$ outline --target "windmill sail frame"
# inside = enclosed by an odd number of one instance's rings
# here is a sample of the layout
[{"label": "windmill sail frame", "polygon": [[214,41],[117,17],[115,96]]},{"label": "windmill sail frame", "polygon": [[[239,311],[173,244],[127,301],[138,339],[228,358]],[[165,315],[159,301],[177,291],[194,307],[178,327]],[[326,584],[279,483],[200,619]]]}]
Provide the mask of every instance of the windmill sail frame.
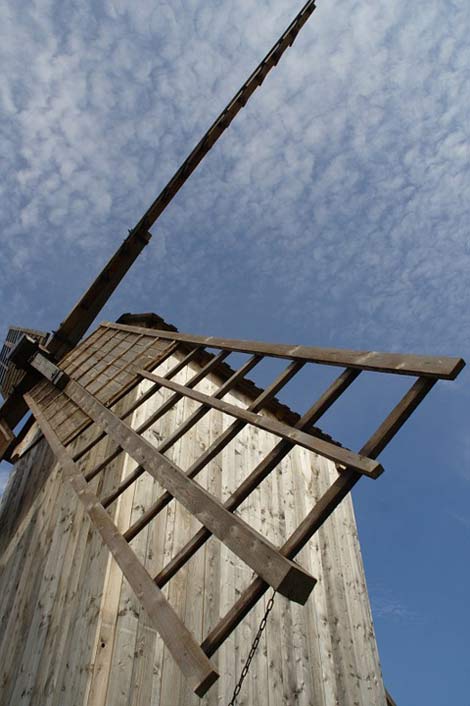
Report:
[{"label": "windmill sail frame", "polygon": [[[111,554],[118,562],[176,662],[198,696],[204,694],[217,678],[217,670],[209,660],[270,586],[295,602],[305,603],[317,580],[295,563],[295,557],[362,477],[377,478],[384,469],[375,460],[439,379],[454,379],[463,367],[462,359],[327,349],[198,336],[134,325],[130,323],[104,323],[56,366],[39,351],[29,364],[43,377],[24,398],[61,467]],[[233,513],[293,448],[300,445],[337,463],[338,476],[281,547],[275,547]],[[197,645],[160,591],[213,535],[253,569],[257,577],[241,594],[230,610]],[[407,392],[357,454],[326,437],[314,425],[364,371],[416,377]],[[277,444],[223,504],[193,480],[247,426],[260,428],[280,438]],[[203,526],[153,578],[149,576],[129,544],[174,499],[183,505]],[[276,396],[305,366],[330,365],[344,370],[302,417],[290,414],[274,420],[264,413]],[[234,420],[185,472],[164,454],[212,409],[230,415]],[[120,533],[109,513],[111,506],[146,472],[155,478],[166,491],[130,527]],[[237,386],[250,384],[244,375],[269,358],[283,358],[288,364],[268,387],[259,391],[247,409],[223,401],[226,393]],[[183,398],[201,405],[155,448],[143,435]],[[105,497],[97,497],[90,484],[124,451],[138,465]],[[210,396],[195,389],[210,373],[220,371],[229,355],[240,352],[250,357],[236,370],[229,370],[221,387]],[[171,391],[170,397],[134,429],[130,420],[136,410],[163,388]],[[106,437],[114,449],[94,467],[82,474],[79,464]],[[115,403],[145,381],[151,383],[150,388],[119,415],[114,410]],[[200,360],[200,370],[185,384],[175,382],[174,376],[192,360]],[[169,357],[179,361],[163,376],[153,372]],[[80,440],[87,429],[84,441],[73,453],[67,449]]]}]

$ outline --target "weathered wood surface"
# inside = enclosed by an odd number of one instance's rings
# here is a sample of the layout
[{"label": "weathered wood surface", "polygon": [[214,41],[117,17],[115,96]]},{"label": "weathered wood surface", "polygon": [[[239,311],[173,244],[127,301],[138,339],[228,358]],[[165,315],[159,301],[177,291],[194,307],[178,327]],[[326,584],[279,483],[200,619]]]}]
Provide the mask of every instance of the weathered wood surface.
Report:
[{"label": "weathered wood surface", "polygon": [[242,559],[260,576],[282,594],[303,604],[310,594],[316,582],[314,578],[293,562],[280,555],[276,548],[261,535],[253,530],[250,525],[228,511],[222,503],[189,477],[174,463],[167,459],[128,425],[98,402],[87,390],[71,379],[65,393],[100,427],[167,490],[189,511],[216,536],[228,546],[236,555]]},{"label": "weathered wood surface", "polygon": [[[42,441],[18,462],[16,489],[3,508],[1,518],[10,528],[4,543],[0,567],[1,616],[7,615],[6,630],[0,630],[0,674],[6,681],[0,692],[0,706],[12,706],[13,682],[20,706],[150,706],[218,706],[228,702],[264,609],[263,598],[213,658],[221,676],[202,702],[192,694],[119,569],[62,480]],[[319,580],[310,600],[302,608],[278,596],[266,633],[239,701],[245,706],[284,706],[285,702],[311,706],[356,706],[386,706],[351,504],[347,497],[298,557],[302,566]],[[293,449],[237,510],[238,515],[277,546],[282,545],[338,475],[332,463],[300,448]],[[218,540],[212,537],[163,589],[190,631],[203,640],[251,582],[252,571]],[[198,476],[199,483],[224,503],[278,442],[269,433],[246,426]],[[132,546],[150,574],[155,576],[202,526],[178,503],[173,502],[132,540]],[[186,471],[232,422],[213,408],[167,451],[167,457]],[[110,507],[111,518],[124,533],[164,491],[160,483],[146,473]],[[196,400],[182,399],[144,433],[156,447],[199,408]],[[100,497],[108,495],[136,465],[124,456],[114,460],[91,484]],[[132,425],[135,429],[173,393],[162,389],[133,414]],[[112,450],[104,439],[79,460],[83,472],[97,465]],[[98,431],[92,426],[69,449],[73,453],[91,441]],[[223,382],[213,376],[197,388],[212,395]],[[235,391],[223,399],[246,408],[252,401]],[[185,385],[198,369],[194,362],[174,379]],[[29,498],[19,523],[12,521],[9,510],[16,516],[25,494]],[[155,372],[163,376],[175,363],[175,358],[166,360]],[[120,403],[120,412],[133,403],[130,397]],[[138,393],[143,395],[152,383],[144,381]],[[33,490],[37,480],[40,490],[36,496]],[[35,645],[41,645],[41,654],[35,654]]]},{"label": "weathered wood surface", "polygon": [[25,398],[55,456],[59,462],[66,479],[80,500],[93,523],[93,526],[99,533],[150,617],[154,626],[163,637],[168,648],[196,693],[203,695],[218,676],[212,665],[201,650],[191,634],[177,616],[171,606],[161,592],[155,585],[145,568],[136,558],[133,552],[85,480],[79,468],[67,451],[42,413],[41,408],[34,400],[32,395],[26,394]]},{"label": "weathered wood surface", "polygon": [[383,470],[379,463],[330,442],[316,438],[290,426],[263,416],[216,398],[194,390],[190,390],[184,386],[151,373],[144,371],[139,371],[142,376],[152,381],[156,382],[169,389],[178,392],[231,416],[244,421],[258,428],[294,442],[340,464],[347,465],[364,474],[376,478]]},{"label": "weathered wood surface", "polygon": [[[335,366],[356,368],[373,371],[415,376],[423,375],[446,379],[454,379],[464,367],[465,363],[461,358],[439,356],[422,356],[410,354],[386,353],[371,351],[357,351],[342,349],[333,349],[309,346],[268,343],[194,335],[184,333],[152,330],[151,335],[176,341],[185,341],[189,343],[253,354],[257,353],[277,357],[309,361],[316,363]],[[149,329],[139,327],[107,322],[103,325],[115,330],[128,331],[141,334]]]}]

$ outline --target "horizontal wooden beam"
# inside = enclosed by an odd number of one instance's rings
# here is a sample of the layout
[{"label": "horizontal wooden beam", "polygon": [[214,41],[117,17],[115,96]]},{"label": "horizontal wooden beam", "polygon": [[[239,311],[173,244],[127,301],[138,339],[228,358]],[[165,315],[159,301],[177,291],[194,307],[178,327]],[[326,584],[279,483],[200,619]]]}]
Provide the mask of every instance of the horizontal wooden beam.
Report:
[{"label": "horizontal wooden beam", "polygon": [[195,390],[191,390],[184,386],[143,370],[137,372],[143,377],[158,383],[189,398],[210,406],[226,414],[245,421],[254,426],[289,440],[305,448],[340,464],[351,467],[359,472],[376,479],[383,471],[382,464],[320,438],[313,436],[267,416],[258,414]]},{"label": "horizontal wooden beam", "polygon": [[135,460],[142,466],[191,513],[240,558],[275,589],[290,599],[304,604],[317,581],[298,565],[282,557],[273,545],[241,519],[226,510],[221,502],[189,477],[175,464],[157,451],[154,446],[122,421],[75,381],[71,380],[65,390],[65,394]]},{"label": "horizontal wooden beam", "polygon": [[165,644],[197,695],[202,697],[218,677],[218,673],[193,636],[184,625],[163,594],[156,586],[145,568],[138,559],[88,485],[78,467],[62,444],[31,395],[25,394],[25,400],[38,423],[40,428],[64,472],[65,476],[74,490],[89,516],[93,527],[98,531],[151,620],[152,624],[161,636]]},{"label": "horizontal wooden beam", "polygon": [[49,360],[41,353],[36,353],[30,362],[31,367],[37,371],[53,384],[55,389],[62,390],[69,380],[69,376]]},{"label": "horizontal wooden beam", "polygon": [[277,344],[212,337],[207,337],[124,325],[106,322],[105,326],[141,333],[144,329],[149,335],[238,352],[257,353],[275,357],[287,358],[334,366],[349,367],[372,371],[415,376],[427,376],[445,379],[454,379],[466,364],[462,358],[411,355],[395,353],[386,353],[325,348],[297,345]]}]

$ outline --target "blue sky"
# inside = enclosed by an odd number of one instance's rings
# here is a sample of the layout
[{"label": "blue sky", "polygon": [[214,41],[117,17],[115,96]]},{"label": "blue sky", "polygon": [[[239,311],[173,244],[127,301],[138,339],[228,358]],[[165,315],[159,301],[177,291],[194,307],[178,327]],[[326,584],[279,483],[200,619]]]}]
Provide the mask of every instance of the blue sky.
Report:
[{"label": "blue sky", "polygon": [[[465,1],[406,4],[390,0],[323,0],[292,48],[157,223],[152,241],[100,318],[113,319],[125,311],[156,311],[185,331],[340,347],[468,356],[470,342],[469,313],[470,94],[470,9]],[[197,140],[302,6],[291,0],[211,0],[59,3],[53,0],[4,1],[0,8],[1,203],[0,328],[5,332],[10,323],[49,330],[58,325],[98,269],[137,221]],[[439,384],[381,459],[387,471],[377,482],[362,480],[354,495],[386,684],[400,706],[439,706],[467,701],[468,642],[470,437],[468,433],[469,373],[465,370],[456,382]],[[402,381],[368,376],[322,424],[345,443],[358,448],[403,389]],[[302,405],[301,392],[288,401]],[[2,464],[0,483],[9,471]]]}]

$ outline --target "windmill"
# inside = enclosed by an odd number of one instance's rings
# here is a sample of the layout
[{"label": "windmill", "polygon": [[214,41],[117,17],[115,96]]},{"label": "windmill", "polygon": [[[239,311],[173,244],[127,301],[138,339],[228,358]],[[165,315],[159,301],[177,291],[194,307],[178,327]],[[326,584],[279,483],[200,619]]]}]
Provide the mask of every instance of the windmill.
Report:
[{"label": "windmill", "polygon": [[[320,614],[315,612],[316,648],[325,678],[317,703],[331,706],[342,692],[341,704],[386,703],[373,636],[367,634],[367,603],[356,545],[347,539],[356,587],[350,587],[352,597],[335,593],[337,580],[315,574],[293,559],[321,532],[330,516],[354,532],[353,512],[343,502],[362,475],[376,480],[383,471],[377,457],[439,379],[455,379],[465,363],[459,358],[419,356],[266,343],[183,334],[154,314],[125,315],[116,323],[103,323],[83,341],[84,335],[151,237],[150,229],[289,46],[315,10],[315,3],[309,1],[225,108],[56,331],[50,333],[11,328],[0,357],[0,386],[6,399],[0,410],[0,455],[18,465],[2,516],[3,541],[5,644],[15,644],[7,660],[16,682],[5,672],[5,693],[15,705],[31,683],[32,698],[45,700],[65,688],[68,660],[58,660],[65,648],[65,636],[73,633],[73,615],[68,602],[72,595],[79,619],[92,612],[93,646],[81,647],[94,656],[81,671],[92,675],[85,685],[76,676],[81,704],[113,703],[110,674],[122,664],[123,637],[110,629],[109,614],[118,620],[116,565],[120,568],[138,605],[146,612],[145,621],[136,623],[130,683],[136,669],[142,670],[142,690],[149,689],[150,660],[144,670],[150,631],[156,631],[173,662],[161,658],[161,673],[181,674],[188,689],[210,699],[214,682],[223,670],[212,659],[233,636],[235,628],[252,612],[270,587],[290,602],[305,605],[317,582],[322,582],[328,638],[335,654],[327,671]],[[416,377],[406,394],[357,453],[347,449],[314,426],[322,417],[364,371]],[[302,517],[301,481],[296,479],[286,492],[295,506],[285,523],[290,529],[280,547],[266,538],[248,511],[241,515],[241,505],[248,501],[261,516],[267,499],[258,493],[266,480],[274,494],[276,473],[286,474],[286,463],[302,477],[312,471],[323,479],[311,496],[315,501]],[[305,368],[321,365],[341,367],[340,374],[301,417],[282,405],[275,396]],[[201,641],[187,625],[196,619],[190,600],[185,605],[188,621],[177,612],[163,587],[183,574],[186,595],[194,577],[197,620],[217,602],[217,619]],[[29,628],[29,648],[21,652],[13,607],[28,604],[28,577],[33,574],[35,553],[48,546],[43,573],[34,574],[42,591]],[[48,529],[51,545],[25,538],[37,518],[55,509],[58,498],[74,538],[65,538],[61,522],[54,520]],[[258,390],[245,376],[269,358],[288,363],[268,387]],[[148,546],[150,531],[156,543],[165,532],[161,519],[174,527],[158,558],[167,562],[151,573]],[[254,572],[254,579],[227,598],[224,614],[219,593],[235,581],[242,566]],[[217,462],[220,458],[231,461],[232,476],[228,494],[217,493]],[[76,594],[65,581],[68,575],[77,587],[97,581],[98,609],[90,587],[90,604],[77,604]],[[346,679],[349,658],[364,671],[360,686]],[[284,498],[271,499],[271,520],[284,514]],[[89,556],[81,528],[89,522],[94,544]],[[93,565],[96,572],[74,569],[74,554]],[[329,540],[341,551],[337,527],[316,552],[320,555]],[[236,370],[225,361],[234,354],[243,354],[243,362]],[[352,623],[357,620],[363,632],[354,645]],[[173,498],[186,514],[170,516]],[[342,623],[330,600],[349,613]],[[47,633],[41,632],[43,604],[47,607]],[[146,550],[132,548],[147,532]],[[32,419],[15,435],[18,426],[29,410]],[[207,554],[201,565],[195,563],[203,546]],[[169,687],[157,703],[168,704]],[[183,541],[167,551],[179,532]],[[189,703],[187,693],[171,703]],[[211,570],[218,596],[211,595]],[[130,491],[139,503],[125,501]],[[345,566],[348,560],[342,554],[337,563]],[[188,538],[183,531],[184,523],[192,530]],[[312,680],[309,694],[319,688]],[[205,485],[194,480],[207,475]],[[61,636],[61,619],[68,627]],[[135,703],[145,702],[140,691]]]}]

